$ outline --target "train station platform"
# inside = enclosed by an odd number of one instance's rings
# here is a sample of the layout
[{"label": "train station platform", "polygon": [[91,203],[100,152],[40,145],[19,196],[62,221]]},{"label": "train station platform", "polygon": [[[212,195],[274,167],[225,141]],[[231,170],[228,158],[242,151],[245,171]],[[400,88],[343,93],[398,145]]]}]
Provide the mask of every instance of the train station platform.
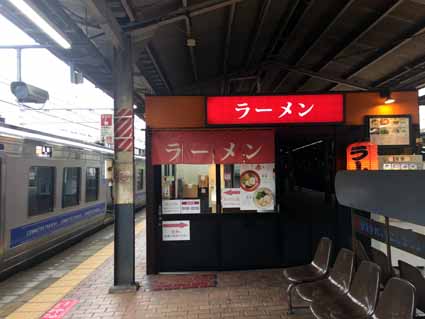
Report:
[{"label": "train station platform", "polygon": [[[65,251],[26,271],[20,272],[0,284],[0,318],[14,319],[57,318],[79,319],[94,318],[268,318],[287,318],[287,297],[285,292],[287,285],[284,281],[281,269],[248,271],[146,275],[145,266],[145,214],[137,214],[136,227],[136,278],[142,286],[136,293],[116,294],[108,294],[113,280],[113,226],[108,227]],[[290,317],[295,319],[312,318],[307,310],[299,310],[297,314]]]}]

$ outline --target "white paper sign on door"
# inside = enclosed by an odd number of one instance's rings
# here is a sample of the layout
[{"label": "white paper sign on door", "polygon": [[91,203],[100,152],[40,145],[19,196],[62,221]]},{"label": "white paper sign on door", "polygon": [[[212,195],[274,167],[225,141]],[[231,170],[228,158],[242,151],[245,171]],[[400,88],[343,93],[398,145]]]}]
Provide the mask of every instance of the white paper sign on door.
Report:
[{"label": "white paper sign on door", "polygon": [[162,240],[165,241],[190,241],[190,221],[188,220],[180,220],[176,221],[163,221],[162,226]]},{"label": "white paper sign on door", "polygon": [[200,214],[200,200],[198,199],[194,199],[196,200],[181,200],[181,214]]},{"label": "white paper sign on door", "polygon": [[223,188],[221,199],[223,208],[240,208],[240,196],[241,192],[240,188],[225,188],[224,190]]},{"label": "white paper sign on door", "polygon": [[181,201],[179,200],[162,200],[162,212],[164,215],[169,214],[180,214],[181,212]]}]

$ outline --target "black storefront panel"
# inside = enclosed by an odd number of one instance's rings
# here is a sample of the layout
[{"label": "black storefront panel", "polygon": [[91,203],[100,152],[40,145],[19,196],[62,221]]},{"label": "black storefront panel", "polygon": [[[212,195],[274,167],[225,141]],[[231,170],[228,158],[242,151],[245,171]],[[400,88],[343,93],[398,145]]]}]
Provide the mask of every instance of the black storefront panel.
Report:
[{"label": "black storefront panel", "polygon": [[164,221],[180,221],[178,220],[190,221],[190,240],[178,241],[164,241],[162,237],[162,232],[160,232],[160,271],[165,272],[183,271],[204,270],[214,270],[218,269],[220,265],[219,258],[219,252],[217,244],[219,240],[219,233],[218,220],[217,216],[199,215],[181,215],[176,218],[168,215]]},{"label": "black storefront panel", "polygon": [[281,255],[281,247],[279,243],[279,229],[278,214],[274,213],[254,214],[243,214],[227,215],[225,214],[221,216],[221,255],[222,269],[266,268],[269,267],[276,267],[280,265]]}]

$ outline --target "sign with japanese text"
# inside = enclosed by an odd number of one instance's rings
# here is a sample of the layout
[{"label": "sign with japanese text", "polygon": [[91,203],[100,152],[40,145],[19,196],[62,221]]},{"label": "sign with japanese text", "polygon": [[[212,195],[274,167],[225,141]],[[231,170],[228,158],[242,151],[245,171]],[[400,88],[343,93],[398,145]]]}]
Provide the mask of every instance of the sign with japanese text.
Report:
[{"label": "sign with japanese text", "polygon": [[239,188],[226,188],[222,190],[221,199],[221,203],[223,208],[240,208],[240,199],[241,189]]},{"label": "sign with japanese text", "polygon": [[378,149],[378,145],[368,142],[360,142],[358,143],[353,143],[347,147],[347,170],[379,170]]},{"label": "sign with japanese text", "polygon": [[152,161],[154,165],[165,164],[214,164],[257,163],[273,163],[275,160],[274,130],[268,130],[228,131],[157,131],[153,133],[152,142]]},{"label": "sign with japanese text", "polygon": [[190,221],[188,220],[179,220],[175,221],[163,221],[162,224],[162,240],[165,241],[190,241]]},{"label": "sign with japanese text", "polygon": [[162,200],[162,214],[166,215],[167,214],[180,214],[181,212],[181,201],[179,200]]},{"label": "sign with japanese text", "polygon": [[[425,235],[415,232],[410,229],[405,229],[394,226],[390,226],[390,245],[425,259]],[[368,237],[386,243],[386,225],[377,221],[354,214],[353,217],[353,225],[356,232]]]},{"label": "sign with japanese text", "polygon": [[276,96],[244,96],[210,97],[207,98],[207,124],[212,125],[232,125],[255,124],[291,124],[324,123],[340,123],[344,122],[344,99],[343,94],[317,94],[313,95],[298,95]]},{"label": "sign with japanese text", "polygon": [[383,156],[378,156],[380,169],[385,170],[420,170],[424,169],[424,164],[422,155],[387,155]]},{"label": "sign with japanese text", "polygon": [[254,210],[261,212],[273,211],[275,202],[275,181],[274,164],[242,164],[240,167],[240,188],[241,192],[240,197],[240,210]]},{"label": "sign with japanese text", "polygon": [[104,144],[105,145],[112,145],[113,143],[113,115],[111,114],[101,114],[101,140]]},{"label": "sign with japanese text", "polygon": [[194,199],[192,200],[182,200],[181,203],[181,214],[200,214],[201,210],[200,207],[200,200],[198,199]]}]

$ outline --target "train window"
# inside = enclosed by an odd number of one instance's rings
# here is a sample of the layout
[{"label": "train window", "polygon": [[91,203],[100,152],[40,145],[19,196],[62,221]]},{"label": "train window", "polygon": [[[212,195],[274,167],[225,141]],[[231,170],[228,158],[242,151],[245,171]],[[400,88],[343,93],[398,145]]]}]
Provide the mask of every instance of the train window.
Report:
[{"label": "train window", "polygon": [[138,171],[137,169],[136,182],[136,190],[138,191],[143,190],[144,186],[143,184],[144,178],[144,171],[143,169],[139,169]]},{"label": "train window", "polygon": [[45,213],[53,211],[54,207],[54,191],[55,171],[55,167],[34,166],[29,169],[29,183],[28,212],[29,216],[34,216]]},{"label": "train window", "polygon": [[63,208],[73,206],[79,205],[80,193],[80,186],[81,168],[75,167],[67,167],[69,168],[64,168],[63,173],[63,181],[62,206]]},{"label": "train window", "polygon": [[89,202],[98,200],[99,180],[99,168],[92,168],[92,167],[86,169],[86,194],[85,199],[86,197],[86,202]]}]

